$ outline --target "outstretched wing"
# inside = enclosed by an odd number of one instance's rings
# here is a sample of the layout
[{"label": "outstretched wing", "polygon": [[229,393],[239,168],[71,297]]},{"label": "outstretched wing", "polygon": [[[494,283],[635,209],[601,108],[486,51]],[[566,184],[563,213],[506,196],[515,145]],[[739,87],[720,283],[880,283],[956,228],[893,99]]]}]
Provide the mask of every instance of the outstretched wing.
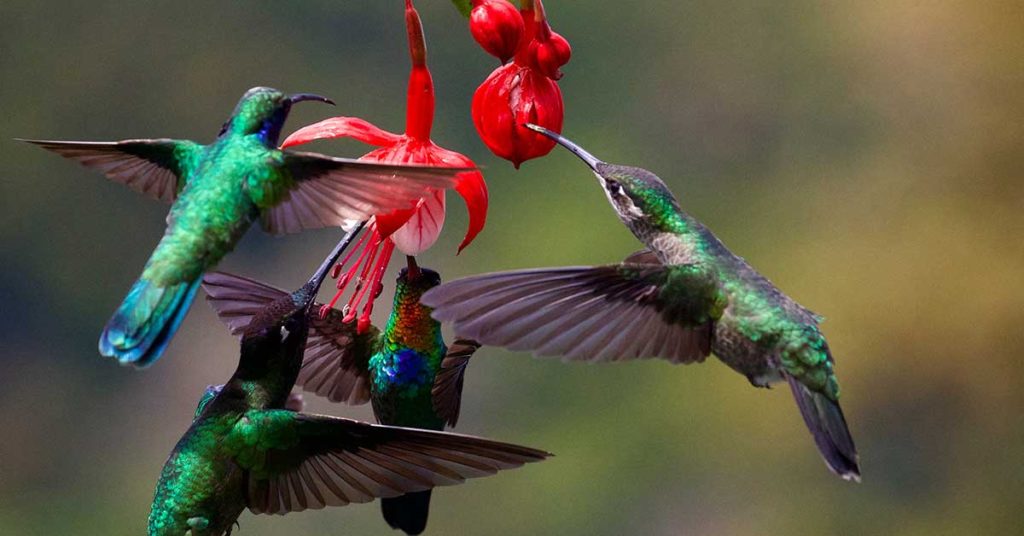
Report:
[{"label": "outstretched wing", "polygon": [[286,198],[263,209],[262,224],[270,232],[278,234],[298,232],[302,230],[334,226],[345,227],[353,221],[364,221],[374,214],[410,208],[431,189],[444,189],[454,186],[456,175],[474,168],[432,167],[376,163],[340,158],[305,152],[284,152],[280,165],[293,180]]},{"label": "outstretched wing", "polygon": [[434,309],[433,318],[452,322],[456,332],[487,345],[502,346],[514,350],[529,350],[538,355],[558,355],[570,360],[601,361],[659,357],[675,363],[702,362],[709,354],[713,323],[725,309],[726,299],[713,276],[699,266],[624,263],[617,265],[526,270],[473,276],[442,285],[427,292],[420,301]]},{"label": "outstretched wing", "polygon": [[202,285],[207,301],[217,314],[221,321],[229,327],[231,334],[241,336],[254,316],[271,303],[289,295],[288,292],[256,280],[224,272],[215,272],[204,274]]},{"label": "outstretched wing", "polygon": [[364,502],[380,497],[391,497],[444,485],[458,484],[468,478],[490,475],[498,471],[545,459],[549,454],[540,450],[468,436],[375,425],[334,417],[300,414],[285,410],[254,410],[246,413],[225,440],[225,445],[242,467],[249,470],[246,504],[253,513],[277,514]]},{"label": "outstretched wing", "polygon": [[183,187],[188,170],[201,153],[203,146],[189,140],[155,139],[136,139],[111,142],[91,142],[44,140],[20,140],[34,144],[99,171],[113,181],[121,183],[138,192],[169,204],[173,202]]},{"label": "outstretched wing", "polygon": [[[356,334],[356,321],[344,322],[340,311],[332,309],[324,319],[319,316],[320,305],[316,303],[312,309],[313,316],[310,320],[310,328],[302,366],[297,383],[306,390],[328,398],[332,401],[358,405],[369,401],[368,359],[372,354],[372,348],[379,335],[379,330],[372,326],[363,334]],[[211,272],[204,276],[203,285],[208,301],[233,334],[240,336],[254,315],[271,303],[289,294],[285,291],[255,280],[223,272]]]},{"label": "outstretched wing", "polygon": [[371,325],[363,334],[357,333],[355,318],[345,323],[341,311],[332,308],[324,319],[319,316],[318,309],[314,307],[314,314],[302,366],[296,384],[305,390],[327,398],[333,402],[341,402],[352,405],[364,404],[370,400],[370,392],[368,364],[380,335],[379,329]]},{"label": "outstretched wing", "polygon": [[455,427],[459,418],[465,370],[471,356],[482,346],[474,340],[458,338],[449,348],[441,363],[441,368],[436,376],[432,390],[433,406],[436,414],[446,421],[448,426]]}]

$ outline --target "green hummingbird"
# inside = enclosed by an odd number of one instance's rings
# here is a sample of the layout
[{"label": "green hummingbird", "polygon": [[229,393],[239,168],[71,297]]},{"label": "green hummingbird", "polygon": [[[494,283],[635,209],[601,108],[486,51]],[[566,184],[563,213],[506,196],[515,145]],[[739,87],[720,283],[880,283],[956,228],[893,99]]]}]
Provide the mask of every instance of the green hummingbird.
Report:
[{"label": "green hummingbird", "polygon": [[583,160],[593,171],[619,218],[647,248],[627,258],[623,263],[605,266],[538,269],[480,275],[451,282],[424,294],[423,303],[434,308],[434,318],[452,322],[457,332],[485,344],[532,351],[539,355],[559,355],[572,360],[601,361],[659,357],[675,363],[701,362],[711,353],[760,388],[784,379],[791,389],[804,420],[829,468],[845,480],[859,480],[858,456],[839,403],[840,391],[829,346],[819,328],[822,318],[794,301],[732,252],[699,221],[682,211],[675,197],[657,175],[640,168],[604,163],[564,137],[532,124],[528,127],[553,139]]},{"label": "green hummingbird", "polygon": [[[343,311],[332,308],[316,308],[323,312],[310,318],[309,340],[297,384],[305,389],[336,402],[360,404],[370,401],[377,421],[382,424],[436,430],[455,425],[459,415],[465,368],[470,358],[480,345],[473,341],[459,338],[449,347],[444,343],[440,323],[430,316],[431,310],[420,303],[422,294],[440,284],[440,276],[434,270],[418,267],[414,257],[409,256],[397,279],[393,309],[383,331],[373,326],[359,334],[355,318],[345,323]],[[251,318],[270,303],[281,299],[287,292],[257,281],[219,272],[205,275],[203,286],[208,299],[222,320],[237,334],[241,334]],[[390,526],[410,534],[421,534],[425,528],[429,511],[430,489],[381,500],[383,516]]]},{"label": "green hummingbird", "polygon": [[293,103],[312,100],[333,104],[328,98],[311,94],[286,95],[274,89],[259,86],[245,93],[213,142],[205,146],[189,140],[141,139],[112,142],[85,142],[25,140],[102,172],[109,178],[151,197],[171,204],[166,232],[145,266],[142,274],[104,329],[99,342],[99,353],[142,368],[159,358],[182,321],[197,291],[201,275],[220,261],[233,248],[256,218],[269,233],[288,233],[330,226],[341,226],[369,218],[373,213],[410,207],[429,188],[447,188],[460,170],[370,163],[301,152],[277,150],[280,132]]},{"label": "green hummingbird", "polygon": [[238,368],[225,385],[206,390],[191,425],[175,447],[160,474],[148,523],[149,536],[210,536],[228,534],[245,507],[257,514],[278,514],[363,502],[452,484],[546,458],[550,454],[534,449],[457,434],[376,425],[335,417],[298,413],[289,395],[300,373],[315,295],[334,261],[355,234],[350,232],[304,287],[267,304],[244,327]]}]

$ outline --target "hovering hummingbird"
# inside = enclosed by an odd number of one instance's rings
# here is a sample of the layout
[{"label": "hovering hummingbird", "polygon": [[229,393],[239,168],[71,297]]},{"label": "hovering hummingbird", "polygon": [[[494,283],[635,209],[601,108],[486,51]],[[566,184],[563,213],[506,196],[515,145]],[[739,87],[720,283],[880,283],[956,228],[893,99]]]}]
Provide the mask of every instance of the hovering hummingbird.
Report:
[{"label": "hovering hummingbird", "polygon": [[609,266],[552,268],[487,274],[453,281],[424,294],[423,303],[434,308],[434,318],[452,322],[456,332],[485,344],[532,351],[539,355],[559,355],[572,360],[601,361],[659,357],[675,363],[702,362],[711,352],[759,388],[784,379],[790,386],[804,420],[829,468],[845,480],[859,480],[858,456],[839,403],[839,389],[828,344],[817,326],[823,319],[794,301],[723,245],[703,224],[681,210],[675,197],[658,177],[645,169],[605,163],[563,137],[533,124],[528,127],[553,139],[583,160],[593,171],[620,219],[647,248],[628,257],[623,263]]},{"label": "hovering hummingbird", "polygon": [[256,218],[269,233],[289,233],[365,220],[375,213],[411,207],[428,189],[450,187],[460,169],[378,164],[277,149],[279,134],[293,104],[304,101],[333,102],[325,97],[311,94],[286,95],[274,89],[259,86],[245,93],[213,143],[204,146],[188,140],[142,139],[113,142],[85,142],[25,140],[102,172],[109,178],[151,197],[171,204],[166,232],[145,266],[142,274],[104,329],[99,342],[99,353],[142,368],[158,359],[173,336],[193,300],[201,275],[228,254]]},{"label": "hovering hummingbird", "polygon": [[201,401],[194,420],[165,463],[156,490],[148,525],[149,536],[214,536],[228,533],[245,507],[257,514],[278,514],[362,502],[453,484],[547,458],[548,452],[456,434],[368,424],[348,419],[299,413],[288,409],[289,395],[299,374],[306,345],[314,297],[334,261],[355,234],[350,232],[302,289],[266,304],[243,330],[239,367],[225,386],[209,388]]},{"label": "hovering hummingbird", "polygon": [[[440,323],[430,317],[430,309],[420,304],[421,294],[440,284],[440,274],[417,265],[414,257],[407,256],[407,267],[402,269],[397,279],[392,312],[383,331],[373,326],[359,334],[356,319],[345,322],[343,312],[333,308],[314,307],[309,323],[309,340],[297,384],[307,390],[335,401],[358,405],[371,400],[375,417],[380,424],[440,430],[458,423],[465,366],[480,345],[470,340],[458,339],[448,348],[443,341]],[[213,272],[204,276],[203,287],[218,316],[237,334],[242,334],[253,317],[268,304],[287,296],[286,292],[260,282],[220,272]],[[429,511],[430,489],[381,500],[383,516],[390,526],[410,534],[421,534],[425,528]]]}]

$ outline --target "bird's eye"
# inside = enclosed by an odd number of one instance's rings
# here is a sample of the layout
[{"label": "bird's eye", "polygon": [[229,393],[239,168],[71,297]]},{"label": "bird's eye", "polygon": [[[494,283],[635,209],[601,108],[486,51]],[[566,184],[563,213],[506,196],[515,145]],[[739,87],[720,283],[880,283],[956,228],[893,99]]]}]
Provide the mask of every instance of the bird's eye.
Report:
[{"label": "bird's eye", "polygon": [[612,180],[606,180],[606,188],[610,194],[614,196],[618,196],[622,194],[622,188],[620,184],[616,181]]}]

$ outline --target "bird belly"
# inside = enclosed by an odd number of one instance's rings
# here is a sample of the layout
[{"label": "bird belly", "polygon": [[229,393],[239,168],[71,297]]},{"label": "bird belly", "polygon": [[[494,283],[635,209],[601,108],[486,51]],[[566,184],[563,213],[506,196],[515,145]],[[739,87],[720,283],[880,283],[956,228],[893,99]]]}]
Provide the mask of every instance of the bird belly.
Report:
[{"label": "bird belly", "polygon": [[215,454],[211,448],[183,446],[175,451],[165,464],[156,491],[149,519],[149,536],[180,536],[190,530],[196,535],[220,535],[229,530],[244,508],[244,472],[229,457]]},{"label": "bird belly", "polygon": [[404,349],[396,352],[380,352],[371,357],[370,364],[371,392],[371,401],[376,418],[382,424],[439,430],[443,429],[444,424],[433,409],[432,389],[436,371],[431,365],[429,357],[410,349]]},{"label": "bird belly", "polygon": [[168,228],[145,268],[143,278],[167,286],[197,279],[208,269],[214,266],[230,251],[249,228],[256,214],[255,206],[244,193],[240,181],[207,181],[200,178],[197,183],[189,185],[179,198],[168,217]]},{"label": "bird belly", "polygon": [[712,340],[711,351],[718,359],[734,370],[747,377],[752,384],[759,387],[766,387],[783,379],[775,360],[771,346],[766,346],[745,336],[733,325],[735,319],[730,317],[728,309],[725,314],[716,324]]}]

